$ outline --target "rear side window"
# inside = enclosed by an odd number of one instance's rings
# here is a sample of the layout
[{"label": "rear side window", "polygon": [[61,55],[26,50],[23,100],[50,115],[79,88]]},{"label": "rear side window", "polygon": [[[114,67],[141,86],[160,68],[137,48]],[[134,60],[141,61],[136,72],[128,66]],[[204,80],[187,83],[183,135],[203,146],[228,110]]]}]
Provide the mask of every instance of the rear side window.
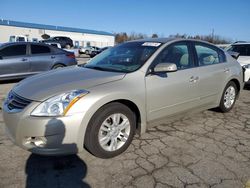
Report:
[{"label": "rear side window", "polygon": [[225,61],[225,58],[223,52],[219,50],[217,50],[213,48],[206,45],[198,44],[196,44],[195,47],[197,53],[199,66],[205,66],[210,65],[217,64],[221,63]]},{"label": "rear side window", "polygon": [[15,56],[19,56],[26,55],[26,45],[14,45],[6,47],[0,51],[0,56],[5,57]]},{"label": "rear side window", "polygon": [[38,45],[31,45],[31,54],[46,54],[51,52],[50,48],[46,46]]}]

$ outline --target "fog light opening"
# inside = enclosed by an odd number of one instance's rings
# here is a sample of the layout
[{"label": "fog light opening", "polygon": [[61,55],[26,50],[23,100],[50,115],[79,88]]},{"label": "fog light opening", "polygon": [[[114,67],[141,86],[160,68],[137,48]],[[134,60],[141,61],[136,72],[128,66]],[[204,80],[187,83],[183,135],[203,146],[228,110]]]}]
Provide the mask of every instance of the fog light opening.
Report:
[{"label": "fog light opening", "polygon": [[32,145],[38,147],[44,147],[46,145],[47,141],[45,137],[26,137],[24,140],[24,145]]}]

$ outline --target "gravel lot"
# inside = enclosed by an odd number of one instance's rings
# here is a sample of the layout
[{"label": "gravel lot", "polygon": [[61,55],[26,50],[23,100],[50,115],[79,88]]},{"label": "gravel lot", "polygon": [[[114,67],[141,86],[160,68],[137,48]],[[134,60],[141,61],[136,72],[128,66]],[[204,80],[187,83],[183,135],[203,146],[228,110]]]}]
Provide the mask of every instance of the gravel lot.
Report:
[{"label": "gravel lot", "polygon": [[[62,157],[44,157],[33,155],[15,146],[4,134],[2,114],[0,108],[0,188],[11,187],[56,187],[116,187],[141,187],[145,188],[158,187],[210,187],[217,188],[221,187],[230,188],[240,188],[245,186],[250,178],[250,90],[245,89],[241,94],[240,98],[232,112],[225,114],[212,111],[204,111],[189,117],[184,118],[169,124],[161,124],[149,129],[147,133],[140,137],[136,136],[128,150],[124,153],[116,158],[105,160],[96,158],[88,153],[84,152],[72,156]],[[0,84],[0,103],[8,91],[13,87],[14,83],[6,84]]]}]

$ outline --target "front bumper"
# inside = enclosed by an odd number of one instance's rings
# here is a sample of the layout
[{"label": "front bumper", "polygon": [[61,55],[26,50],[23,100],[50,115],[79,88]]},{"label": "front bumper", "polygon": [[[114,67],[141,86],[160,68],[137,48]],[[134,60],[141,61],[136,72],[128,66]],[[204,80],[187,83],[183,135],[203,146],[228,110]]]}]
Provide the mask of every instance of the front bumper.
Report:
[{"label": "front bumper", "polygon": [[[5,124],[5,129],[7,134],[12,141],[17,145],[24,149],[29,151],[33,153],[44,155],[60,155],[77,153],[83,149],[82,143],[79,143],[79,133],[81,125],[83,118],[83,114],[79,113],[70,116],[58,117],[34,117],[30,116],[31,112],[39,103],[37,102],[33,102],[20,112],[16,113],[11,113],[8,108],[4,103],[3,108],[3,116]],[[39,139],[45,142],[40,145],[35,144],[40,140]]]}]

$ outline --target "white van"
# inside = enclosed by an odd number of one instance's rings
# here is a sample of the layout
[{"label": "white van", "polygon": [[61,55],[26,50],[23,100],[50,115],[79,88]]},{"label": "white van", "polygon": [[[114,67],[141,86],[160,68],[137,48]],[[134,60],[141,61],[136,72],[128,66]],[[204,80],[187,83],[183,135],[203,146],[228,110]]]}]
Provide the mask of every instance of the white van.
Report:
[{"label": "white van", "polygon": [[28,38],[26,36],[18,35],[13,35],[9,37],[9,42],[28,42]]}]

